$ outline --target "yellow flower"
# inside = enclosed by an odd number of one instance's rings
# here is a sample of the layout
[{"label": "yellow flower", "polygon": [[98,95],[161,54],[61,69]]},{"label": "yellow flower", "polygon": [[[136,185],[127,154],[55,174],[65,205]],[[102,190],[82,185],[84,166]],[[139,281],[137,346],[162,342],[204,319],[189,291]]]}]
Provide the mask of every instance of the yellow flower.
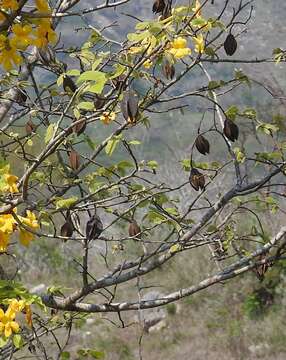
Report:
[{"label": "yellow flower", "polygon": [[37,26],[35,34],[36,38],[34,41],[34,45],[40,48],[46,47],[49,44],[47,43],[51,43],[55,44],[57,40],[57,36],[55,31],[51,28],[51,23],[49,19],[41,19],[38,26]]},{"label": "yellow flower", "polygon": [[19,65],[22,61],[22,57],[18,54],[17,50],[14,45],[10,43],[8,38],[5,35],[1,34],[0,37],[0,62],[3,66],[6,71],[10,71],[13,66],[13,62],[15,65]]},{"label": "yellow flower", "polygon": [[177,49],[186,48],[187,46],[187,40],[185,38],[179,37],[175,39],[171,44],[173,48]]},{"label": "yellow flower", "polygon": [[6,234],[10,234],[14,231],[16,222],[12,215],[10,214],[2,214],[4,215],[0,215],[0,230],[1,232]]},{"label": "yellow flower", "polygon": [[191,49],[187,47],[187,41],[186,39],[182,37],[177,37],[172,43],[171,41],[170,47],[168,51],[171,54],[176,58],[182,58],[190,54],[191,53]]},{"label": "yellow flower", "polygon": [[[20,220],[23,224],[32,229],[37,229],[39,226],[38,222],[35,215],[31,211],[27,210],[26,214],[28,215],[25,217],[19,217]],[[23,228],[20,228],[20,232],[19,237],[21,244],[25,246],[29,246],[30,242],[34,239],[34,234],[30,232],[30,231]]]},{"label": "yellow flower", "polygon": [[16,316],[16,312],[12,310],[9,306],[6,312],[4,313],[3,309],[0,308],[0,335],[5,334],[3,335],[7,338],[9,337],[13,334],[11,333],[15,333],[19,332],[20,328],[18,323],[14,320]]},{"label": "yellow flower", "polygon": [[34,239],[34,235],[30,232],[22,228],[20,228],[20,231],[19,238],[22,245],[28,247],[31,241]]},{"label": "yellow flower", "polygon": [[15,0],[2,0],[1,2],[1,4],[2,2],[1,7],[6,10],[17,10],[19,7],[19,5],[17,1]]},{"label": "yellow flower", "polygon": [[25,306],[25,301],[23,300],[12,299],[9,304],[9,308],[7,310],[8,316],[11,313],[15,313],[19,312],[23,310]]},{"label": "yellow flower", "polygon": [[100,120],[106,125],[111,124],[109,123],[113,121],[113,119],[114,121],[116,116],[115,112],[103,112],[102,116],[100,116]]},{"label": "yellow flower", "polygon": [[38,10],[45,13],[50,12],[50,8],[46,0],[35,0],[36,5],[37,9]]},{"label": "yellow flower", "polygon": [[151,68],[153,64],[151,60],[147,59],[149,60],[146,60],[143,64],[143,65],[146,69],[150,69]]},{"label": "yellow flower", "polygon": [[25,25],[23,26],[19,24],[15,24],[12,26],[12,30],[15,36],[11,40],[10,42],[16,47],[19,49],[24,50],[33,42],[33,39],[29,36],[32,31],[32,27],[29,25]]},{"label": "yellow flower", "polygon": [[5,232],[0,231],[0,253],[6,252],[9,242],[10,238],[9,234],[3,233]]},{"label": "yellow flower", "polygon": [[17,183],[18,177],[14,175],[7,173],[9,174],[4,174],[4,177],[7,185],[3,187],[3,190],[11,193],[15,193],[19,192],[17,185]]},{"label": "yellow flower", "polygon": [[34,229],[37,229],[39,226],[38,222],[34,213],[29,210],[27,210],[26,213],[26,217],[20,217],[22,222],[27,226],[28,226]]},{"label": "yellow flower", "polygon": [[195,43],[195,51],[201,54],[203,53],[205,48],[204,39],[202,34],[197,35],[199,36],[193,38],[193,39]]}]

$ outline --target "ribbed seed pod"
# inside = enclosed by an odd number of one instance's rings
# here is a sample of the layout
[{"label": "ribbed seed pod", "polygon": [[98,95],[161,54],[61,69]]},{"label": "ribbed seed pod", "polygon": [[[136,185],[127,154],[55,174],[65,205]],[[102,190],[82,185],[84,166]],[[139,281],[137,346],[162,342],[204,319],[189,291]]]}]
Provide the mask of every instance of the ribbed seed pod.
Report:
[{"label": "ribbed seed pod", "polygon": [[70,219],[66,219],[68,220],[62,225],[60,232],[61,236],[66,237],[68,238],[72,236],[74,229],[74,227],[72,221]]},{"label": "ribbed seed pod", "polygon": [[238,139],[239,133],[239,129],[237,125],[232,121],[228,119],[226,119],[224,123],[224,127],[223,132],[226,137],[231,141],[233,142]]},{"label": "ribbed seed pod", "polygon": [[87,123],[86,125],[86,121],[85,119],[81,119],[83,120],[77,123],[77,124],[73,126],[73,132],[77,134],[78,135],[82,134],[85,131],[86,127]]},{"label": "ribbed seed pod", "polygon": [[174,78],[175,74],[175,66],[168,61],[167,60],[163,66],[163,73],[165,77],[169,80],[169,79],[172,80]]},{"label": "ribbed seed pod", "polygon": [[36,127],[34,123],[33,124],[32,120],[28,120],[25,126],[26,133],[29,135],[33,133],[34,132],[35,132]]},{"label": "ribbed seed pod", "polygon": [[75,171],[79,168],[80,164],[80,157],[78,153],[74,150],[71,150],[69,154],[69,159],[70,167]]},{"label": "ribbed seed pod", "polygon": [[196,168],[192,168],[190,172],[189,181],[191,185],[196,191],[203,190],[204,190],[205,184],[205,179],[203,174],[199,172]]},{"label": "ribbed seed pod", "polygon": [[136,118],[138,114],[138,105],[139,101],[138,96],[134,91],[130,90],[128,91],[127,91],[121,103],[121,109],[123,116],[128,123],[134,123],[136,122]]},{"label": "ribbed seed pod", "polygon": [[198,135],[197,139],[196,137],[195,145],[197,149],[200,153],[204,155],[209,154],[210,146],[210,145],[207,139],[202,135]]},{"label": "ribbed seed pod", "polygon": [[21,104],[25,104],[25,103],[27,99],[27,93],[25,89],[20,89],[19,87],[18,99],[18,103]]},{"label": "ribbed seed pod", "polygon": [[97,239],[99,237],[103,230],[103,225],[98,215],[94,214],[88,221],[86,225],[86,239],[89,241]]},{"label": "ribbed seed pod", "polygon": [[158,14],[158,13],[162,13],[164,10],[166,5],[164,0],[155,0],[155,1],[152,8],[153,13]]},{"label": "ribbed seed pod", "polygon": [[97,110],[101,109],[105,104],[105,99],[97,97],[96,101],[94,103],[96,111]]},{"label": "ribbed seed pod", "polygon": [[141,230],[138,224],[135,220],[132,220],[129,226],[128,232],[130,237],[134,237],[138,235],[139,234],[138,238],[141,238],[141,233],[140,235],[141,231]]},{"label": "ribbed seed pod", "polygon": [[234,36],[230,33],[227,37],[224,43],[224,47],[225,51],[228,56],[232,56],[235,52],[237,48],[237,42]]}]

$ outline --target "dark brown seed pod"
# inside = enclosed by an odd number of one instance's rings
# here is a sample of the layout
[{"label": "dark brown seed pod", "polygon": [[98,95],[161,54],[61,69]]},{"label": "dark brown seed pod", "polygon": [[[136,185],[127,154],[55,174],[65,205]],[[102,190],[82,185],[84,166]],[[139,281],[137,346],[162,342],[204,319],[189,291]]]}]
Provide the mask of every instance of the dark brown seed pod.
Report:
[{"label": "dark brown seed pod", "polygon": [[[128,232],[130,237],[134,237],[141,233],[141,230],[138,224],[135,220],[132,220],[132,221],[129,226]],[[137,237],[139,238],[142,236],[140,235]]]},{"label": "dark brown seed pod", "polygon": [[20,89],[19,87],[18,99],[18,103],[21,104],[25,104],[25,103],[27,99],[27,93],[25,89]]},{"label": "dark brown seed pod", "polygon": [[123,116],[128,123],[134,123],[136,122],[136,118],[138,114],[138,105],[139,101],[138,96],[134,91],[130,90],[125,94],[125,95],[121,103],[121,109]]},{"label": "dark brown seed pod", "polygon": [[72,236],[74,229],[74,227],[72,221],[70,219],[66,219],[68,220],[62,225],[60,232],[61,236],[66,237],[68,238]]},{"label": "dark brown seed pod", "polygon": [[96,111],[97,110],[102,109],[105,104],[105,99],[97,97],[97,98],[94,103]]},{"label": "dark brown seed pod", "polygon": [[[72,129],[74,130],[72,131],[78,135],[82,134],[85,131],[86,127],[87,124],[85,119],[82,119],[82,120],[75,125],[74,125]],[[78,121],[77,119],[76,121]]]},{"label": "dark brown seed pod", "polygon": [[74,150],[71,150],[69,154],[69,159],[70,167],[74,170],[76,171],[79,167],[80,165],[80,157],[78,153]]},{"label": "dark brown seed pod", "polygon": [[63,82],[63,87],[65,91],[65,92],[70,93],[75,93],[77,89],[77,87],[74,82],[71,78],[72,77],[70,77],[66,75],[64,75]]},{"label": "dark brown seed pod", "polygon": [[208,141],[204,136],[200,135],[199,134],[195,142],[195,145],[197,149],[200,153],[204,155],[209,154],[210,146],[209,142]]},{"label": "dark brown seed pod", "polygon": [[233,142],[238,139],[239,133],[239,129],[237,125],[232,121],[228,119],[226,119],[224,123],[224,127],[223,132],[226,137],[231,141]]},{"label": "dark brown seed pod", "polygon": [[25,126],[26,133],[29,135],[35,132],[36,127],[34,123],[33,124],[32,120],[28,120]]},{"label": "dark brown seed pod", "polygon": [[224,47],[225,51],[228,56],[232,56],[235,52],[237,48],[237,42],[234,36],[230,33],[227,37],[224,43]]},{"label": "dark brown seed pod", "polygon": [[166,61],[163,67],[163,73],[166,78],[172,80],[174,78],[175,74],[175,68],[173,64],[170,64],[170,62]]},{"label": "dark brown seed pod", "polygon": [[205,179],[203,174],[199,172],[196,168],[192,168],[190,172],[189,181],[191,185],[196,191],[203,190],[204,190],[205,184]]},{"label": "dark brown seed pod", "polygon": [[158,14],[158,13],[162,13],[164,10],[166,5],[164,0],[155,0],[155,1],[152,8],[153,13]]},{"label": "dark brown seed pod", "polygon": [[103,225],[101,220],[97,214],[92,215],[90,218],[87,222],[86,227],[86,239],[89,241],[97,239],[101,234],[103,230]]}]

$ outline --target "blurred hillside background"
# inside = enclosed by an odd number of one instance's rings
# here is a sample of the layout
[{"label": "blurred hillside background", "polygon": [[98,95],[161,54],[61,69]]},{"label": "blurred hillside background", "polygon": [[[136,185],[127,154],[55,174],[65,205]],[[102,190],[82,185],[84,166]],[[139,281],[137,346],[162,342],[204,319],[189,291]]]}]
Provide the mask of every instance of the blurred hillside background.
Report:
[{"label": "blurred hillside background", "polygon": [[[262,359],[281,360],[286,358],[286,262],[268,271],[262,283],[251,273],[200,292],[175,304],[166,306],[159,315],[146,312],[141,316],[157,316],[161,320],[147,331],[143,331],[138,322],[138,313],[122,313],[125,329],[117,315],[104,315],[80,316],[67,349],[72,354],[70,359],[77,359],[77,350],[83,347],[103,351],[107,360],[126,360],[139,359],[140,341],[144,360],[248,360]],[[170,112],[162,114],[148,114],[151,120],[151,129],[137,128],[131,136],[143,142],[137,149],[142,160],[159,160],[163,163],[158,172],[163,181],[167,178],[176,184],[178,170],[182,174],[180,160],[189,158],[190,151],[205,104],[195,99],[186,100],[187,108],[182,112]],[[41,290],[63,283],[69,288],[80,282],[76,262],[79,246],[39,238],[28,251],[22,251],[17,254],[21,262],[20,275],[29,289],[39,284]],[[238,39],[238,50],[234,59],[258,59],[271,56],[273,48],[285,46],[286,24],[286,0],[256,0],[254,4],[254,10],[247,31],[242,32]],[[154,291],[165,293],[181,286],[186,287],[201,280],[200,273],[210,255],[198,251],[193,252],[191,259],[186,252],[174,263],[170,262],[167,266],[144,278],[143,285],[159,285],[144,292]],[[103,11],[86,17],[98,29],[114,24],[105,33],[117,41],[123,40],[128,32],[132,31],[136,22],[128,14],[134,15],[141,19],[152,19],[152,0],[133,1],[117,10]],[[238,64],[205,64],[213,80],[230,79],[235,69],[241,69],[245,74],[271,88],[276,96],[286,96],[286,78],[285,65],[236,63]],[[240,108],[255,107],[261,119],[270,123],[277,116],[285,123],[285,103],[280,99],[274,99],[262,86],[253,84],[233,91],[229,97],[224,97],[224,108],[236,103]],[[66,18],[60,27],[62,41],[72,47],[82,44],[84,33],[81,28],[87,26],[81,18]],[[184,85],[189,89],[195,88],[198,84],[207,85],[208,81],[203,73],[191,73]],[[101,245],[95,245],[93,250],[94,262],[91,266],[93,271],[99,274],[104,264],[101,255]],[[285,219],[278,217],[275,223],[268,223],[267,210],[262,218],[269,233],[277,226],[285,223]],[[213,137],[211,160],[216,162],[222,155],[222,150]],[[242,138],[247,142],[249,129],[248,124],[242,125]],[[123,251],[136,255],[138,248],[132,244]],[[211,17],[215,16],[222,0],[215,0]],[[91,138],[97,139],[100,134],[92,127],[89,132]],[[124,254],[116,252],[113,256],[115,263],[124,258]],[[13,272],[14,261],[7,257],[7,267]],[[186,192],[178,192],[177,196],[181,199],[191,194]],[[233,180],[230,172],[221,187]],[[85,5],[92,7],[95,2],[90,0]],[[60,315],[55,315],[54,322],[60,321]],[[55,346],[51,337],[51,354]],[[47,74],[39,73],[44,82]],[[123,233],[128,231],[124,227],[117,230]],[[73,64],[71,59],[67,61],[71,69]],[[125,296],[131,289],[125,288]],[[234,31],[240,33],[239,25]],[[61,340],[66,338],[63,330]],[[79,31],[70,31],[74,26]],[[203,161],[201,157],[197,157],[197,161]],[[248,218],[242,226],[247,226]],[[136,286],[135,281],[128,286]],[[239,0],[232,0],[235,5]],[[186,181],[189,174],[184,174]],[[225,57],[222,50],[220,56]],[[68,26],[72,20],[73,26]]]}]

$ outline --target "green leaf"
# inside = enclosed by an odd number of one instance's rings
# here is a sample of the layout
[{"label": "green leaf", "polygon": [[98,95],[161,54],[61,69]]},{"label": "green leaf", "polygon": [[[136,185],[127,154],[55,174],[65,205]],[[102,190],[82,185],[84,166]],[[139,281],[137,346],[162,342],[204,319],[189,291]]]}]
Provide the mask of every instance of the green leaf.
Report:
[{"label": "green leaf", "polygon": [[176,217],[179,216],[178,210],[177,209],[172,207],[173,208],[168,207],[170,208],[165,208],[165,211],[171,215]]},{"label": "green leaf", "polygon": [[66,74],[62,74],[58,77],[57,81],[57,85],[60,86],[61,86],[62,82],[63,84],[64,75]]},{"label": "green leaf", "polygon": [[185,172],[186,171],[190,171],[190,167],[191,167],[190,163],[190,159],[184,159],[180,161]]},{"label": "green leaf", "polygon": [[79,76],[80,74],[80,70],[76,69],[72,69],[66,72],[66,74],[70,76]]},{"label": "green leaf", "polygon": [[105,357],[105,353],[103,351],[93,350],[89,350],[89,354],[92,358],[97,359],[104,359]]},{"label": "green leaf", "polygon": [[125,66],[120,64],[116,64],[115,70],[110,76],[109,74],[109,79],[113,79],[121,75],[125,72],[126,68]]},{"label": "green leaf", "polygon": [[146,38],[150,37],[150,33],[147,29],[146,31],[144,31],[140,33],[130,33],[127,35],[127,39],[130,41],[135,42],[139,42]]},{"label": "green leaf", "polygon": [[226,110],[226,114],[227,118],[229,118],[231,120],[235,120],[237,113],[238,115],[239,109],[237,108],[238,107],[234,105],[230,107]]},{"label": "green leaf", "polygon": [[164,222],[166,222],[167,219],[161,214],[154,210],[152,210],[147,214],[149,221],[155,224],[160,224]]},{"label": "green leaf", "polygon": [[148,161],[146,165],[148,167],[152,169],[153,170],[155,170],[158,166],[158,165],[157,161],[151,160],[152,161]]},{"label": "green leaf", "polygon": [[124,171],[129,168],[133,168],[134,165],[131,162],[123,160],[124,161],[122,161],[117,164],[117,168],[120,173],[121,176],[124,176],[126,172]]},{"label": "green leaf", "polygon": [[56,202],[56,209],[67,208],[69,208],[77,202],[78,198],[75,196],[70,198],[64,199],[58,199]]},{"label": "green leaf", "polygon": [[92,70],[94,71],[98,66],[101,62],[102,60],[102,58],[99,58],[95,60],[92,65]]},{"label": "green leaf", "polygon": [[45,138],[45,142],[46,144],[49,143],[53,136],[55,127],[55,124],[50,124],[47,129],[46,132],[44,140]]},{"label": "green leaf", "polygon": [[115,136],[111,138],[107,143],[106,148],[105,146],[105,151],[108,156],[111,156],[116,148],[119,142],[120,142],[121,136]]},{"label": "green leaf", "polygon": [[0,337],[0,348],[2,348],[8,343],[9,339],[9,338]]},{"label": "green leaf", "polygon": [[148,28],[150,24],[150,22],[140,22],[136,24],[135,29],[138,30],[144,30]]},{"label": "green leaf", "polygon": [[87,81],[92,81],[101,82],[106,81],[106,74],[102,72],[98,71],[87,71],[83,73],[79,76],[77,83],[78,81],[78,83],[82,82]]},{"label": "green leaf", "polygon": [[81,117],[81,114],[78,108],[76,106],[73,110],[74,115],[77,120]]},{"label": "green leaf", "polygon": [[267,135],[271,135],[279,130],[279,127],[273,124],[267,123],[260,123],[256,128],[256,130],[259,130],[263,132]]},{"label": "green leaf", "polygon": [[61,353],[61,358],[62,360],[66,360],[70,359],[70,353],[66,351]]},{"label": "green leaf", "polygon": [[23,339],[22,339],[21,335],[17,334],[13,336],[13,342],[14,346],[18,349],[22,347],[24,343]]},{"label": "green leaf", "polygon": [[77,105],[79,109],[89,110],[93,110],[95,107],[93,102],[81,102]]}]

